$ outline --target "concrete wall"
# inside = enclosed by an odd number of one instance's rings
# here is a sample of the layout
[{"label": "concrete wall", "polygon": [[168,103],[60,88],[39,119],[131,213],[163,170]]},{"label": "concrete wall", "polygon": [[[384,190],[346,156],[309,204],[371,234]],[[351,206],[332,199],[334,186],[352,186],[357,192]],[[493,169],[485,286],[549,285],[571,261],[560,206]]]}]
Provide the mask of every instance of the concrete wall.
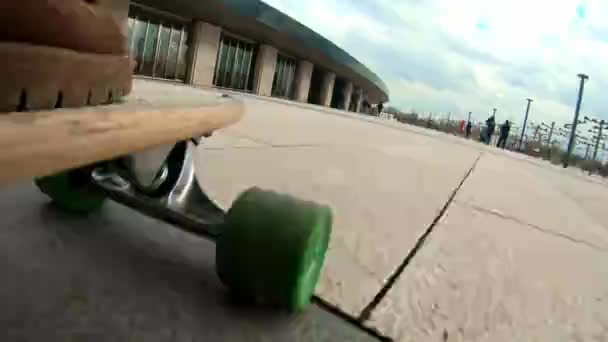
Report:
[{"label": "concrete wall", "polygon": [[331,72],[327,72],[324,76],[322,81],[321,90],[321,94],[320,104],[327,107],[331,106],[334,89],[334,86],[336,78],[336,74]]},{"label": "concrete wall", "polygon": [[256,94],[264,96],[271,96],[272,92],[272,87],[275,71],[277,60],[277,49],[268,45],[260,45],[258,52],[255,69],[254,78],[254,85],[253,90]]},{"label": "concrete wall", "polygon": [[313,64],[307,61],[301,60],[297,65],[295,82],[294,95],[294,100],[301,102],[307,102],[308,100],[313,70]]},{"label": "concrete wall", "polygon": [[340,109],[342,109],[348,111],[352,97],[354,87],[352,82],[347,82],[343,90],[344,93],[343,102]]},{"label": "concrete wall", "polygon": [[362,89],[358,89],[356,90],[358,95],[357,98],[357,102],[355,106],[355,112],[360,113],[362,110],[363,97],[363,93]]},{"label": "concrete wall", "polygon": [[205,86],[212,86],[220,41],[221,33],[221,28],[201,21],[194,22],[192,33],[193,34],[192,45],[190,48],[190,66],[186,81],[191,84]]}]

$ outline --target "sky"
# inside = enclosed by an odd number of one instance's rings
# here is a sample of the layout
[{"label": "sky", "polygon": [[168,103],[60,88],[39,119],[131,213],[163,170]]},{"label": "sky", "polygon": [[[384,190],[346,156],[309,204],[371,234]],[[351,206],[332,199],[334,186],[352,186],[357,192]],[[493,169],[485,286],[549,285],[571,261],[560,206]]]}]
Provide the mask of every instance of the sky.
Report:
[{"label": "sky", "polygon": [[536,123],[556,121],[558,126],[572,122],[579,84],[578,73],[585,73],[591,78],[585,85],[581,115],[608,119],[608,0],[329,0],[263,0],[268,4],[289,15],[332,41],[375,72],[388,86],[390,93],[390,104],[404,111],[414,110],[419,113],[452,113],[452,117],[463,118],[472,110],[474,120],[485,120],[493,108],[497,108],[497,122],[508,119],[516,124],[522,124],[527,98],[533,99],[529,120]]}]

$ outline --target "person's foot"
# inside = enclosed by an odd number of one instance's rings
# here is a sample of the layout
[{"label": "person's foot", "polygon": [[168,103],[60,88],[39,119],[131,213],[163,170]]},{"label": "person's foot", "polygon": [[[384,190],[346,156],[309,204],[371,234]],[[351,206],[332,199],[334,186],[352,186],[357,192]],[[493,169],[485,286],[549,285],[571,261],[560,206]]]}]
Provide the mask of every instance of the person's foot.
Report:
[{"label": "person's foot", "polygon": [[94,105],[111,102],[129,93],[131,89],[133,64],[128,52],[126,27],[128,0],[0,0],[0,11],[3,17],[0,24],[0,111],[13,111]]}]

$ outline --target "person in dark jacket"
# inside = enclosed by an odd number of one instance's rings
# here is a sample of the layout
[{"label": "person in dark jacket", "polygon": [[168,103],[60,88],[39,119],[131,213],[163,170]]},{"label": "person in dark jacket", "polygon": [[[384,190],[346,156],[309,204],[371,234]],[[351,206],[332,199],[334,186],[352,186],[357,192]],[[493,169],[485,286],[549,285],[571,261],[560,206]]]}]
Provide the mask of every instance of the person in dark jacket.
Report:
[{"label": "person in dark jacket", "polygon": [[472,122],[470,121],[468,121],[466,125],[465,131],[466,137],[467,138],[469,138],[471,133],[472,127]]},{"label": "person in dark jacket", "polygon": [[511,126],[508,120],[506,120],[504,124],[501,126],[500,133],[500,137],[498,142],[497,147],[505,148],[506,144],[509,134]]},{"label": "person in dark jacket", "polygon": [[486,120],[486,125],[487,125],[486,129],[486,133],[484,139],[484,143],[488,145],[490,143],[495,130],[495,125],[496,125],[494,116],[492,116]]}]

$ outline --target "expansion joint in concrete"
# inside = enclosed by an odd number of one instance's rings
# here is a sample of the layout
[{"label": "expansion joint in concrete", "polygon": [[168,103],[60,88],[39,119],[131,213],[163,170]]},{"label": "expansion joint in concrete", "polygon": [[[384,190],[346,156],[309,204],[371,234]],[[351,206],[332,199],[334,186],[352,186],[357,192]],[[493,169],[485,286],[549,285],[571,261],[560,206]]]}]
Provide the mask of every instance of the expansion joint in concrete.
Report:
[{"label": "expansion joint in concrete", "polygon": [[442,208],[422,235],[418,239],[415,245],[406,256],[402,263],[398,266],[388,279],[385,284],[372,300],[361,312],[359,316],[358,321],[362,323],[370,319],[372,313],[390,291],[405,269],[410,263],[422,247],[427,239],[433,231],[436,226],[445,215],[449,207],[454,200],[455,197],[466,181],[470,176],[481,158],[483,154],[480,154],[470,168],[465,174],[459,184],[452,192]]},{"label": "expansion joint in concrete", "polygon": [[317,305],[333,315],[342,319],[346,322],[365,332],[375,339],[382,342],[390,342],[394,340],[392,338],[383,335],[378,331],[376,329],[364,326],[361,321],[347,313],[343,311],[337,306],[317,296],[313,296],[313,302]]},{"label": "expansion joint in concrete", "polygon": [[510,221],[524,227],[532,229],[551,236],[567,240],[573,243],[584,245],[599,252],[608,252],[608,249],[602,247],[585,240],[574,237],[567,234],[551,230],[523,220],[514,216],[509,215],[496,210],[489,209],[487,208],[469,203],[459,201],[458,204],[460,204],[468,207],[475,211],[485,214],[494,216],[504,220]]}]

